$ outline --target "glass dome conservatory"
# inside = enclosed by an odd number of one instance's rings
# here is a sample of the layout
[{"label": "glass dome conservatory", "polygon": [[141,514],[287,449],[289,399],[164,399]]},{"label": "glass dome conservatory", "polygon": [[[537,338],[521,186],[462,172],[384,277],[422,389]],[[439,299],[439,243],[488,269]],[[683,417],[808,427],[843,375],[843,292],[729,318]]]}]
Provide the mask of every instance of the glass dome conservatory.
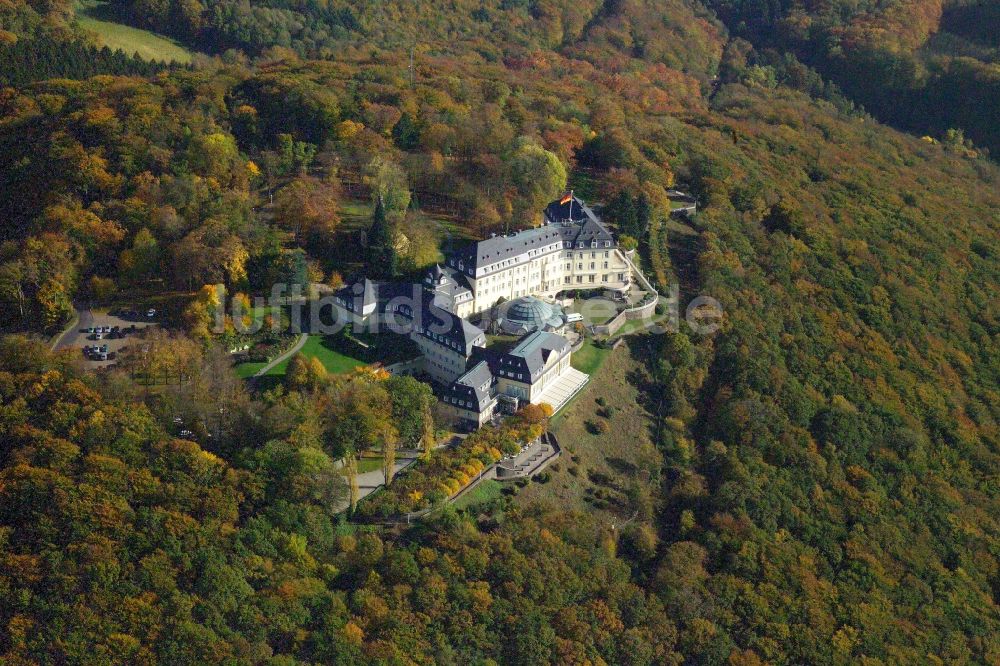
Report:
[{"label": "glass dome conservatory", "polygon": [[558,331],[566,324],[566,317],[561,307],[557,305],[545,302],[535,297],[528,296],[513,300],[501,306],[499,323],[504,332],[511,334],[520,335],[537,331]]}]

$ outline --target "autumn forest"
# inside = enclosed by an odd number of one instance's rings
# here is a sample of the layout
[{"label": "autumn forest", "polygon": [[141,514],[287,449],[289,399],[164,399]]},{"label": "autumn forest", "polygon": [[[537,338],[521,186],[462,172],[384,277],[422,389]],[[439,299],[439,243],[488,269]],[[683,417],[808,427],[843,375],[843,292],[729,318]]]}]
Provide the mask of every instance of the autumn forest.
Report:
[{"label": "autumn forest", "polygon": [[[160,36],[192,54],[184,63],[111,49],[68,0],[0,1],[0,664],[835,664],[1000,664],[1000,64],[996,0],[799,3],[746,0],[454,0],[439,2],[308,0],[114,0],[100,5],[107,24]],[[628,330],[617,345],[589,334],[575,361],[592,376],[588,388],[559,414],[528,408],[455,444],[429,384],[384,372],[375,362],[408,357],[407,340],[314,336],[280,366],[271,367],[298,339],[280,319],[249,335],[228,312],[281,282],[316,298],[359,275],[414,280],[466,242],[533,226],[547,203],[570,189],[594,204],[659,289],[716,298],[725,312],[718,332]],[[56,344],[85,311],[154,313],[158,325],[104,370]],[[557,434],[567,450],[545,474],[449,503],[447,497],[485,468],[546,431]],[[418,459],[412,469],[359,503],[357,475],[380,470],[388,479],[404,449]],[[697,213],[677,214],[677,189],[697,201]],[[390,520],[423,507],[435,507],[421,520]]]}]

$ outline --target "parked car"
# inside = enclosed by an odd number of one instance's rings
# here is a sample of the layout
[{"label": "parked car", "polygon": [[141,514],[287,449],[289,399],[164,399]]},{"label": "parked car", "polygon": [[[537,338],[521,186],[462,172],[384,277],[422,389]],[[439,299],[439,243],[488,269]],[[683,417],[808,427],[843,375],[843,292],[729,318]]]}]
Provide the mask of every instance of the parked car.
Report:
[{"label": "parked car", "polygon": [[152,318],[156,316],[157,312],[156,308],[151,308],[147,310],[146,315],[147,318]]},{"label": "parked car", "polygon": [[100,340],[103,339],[103,333],[99,331],[95,332],[92,339],[96,340]]}]

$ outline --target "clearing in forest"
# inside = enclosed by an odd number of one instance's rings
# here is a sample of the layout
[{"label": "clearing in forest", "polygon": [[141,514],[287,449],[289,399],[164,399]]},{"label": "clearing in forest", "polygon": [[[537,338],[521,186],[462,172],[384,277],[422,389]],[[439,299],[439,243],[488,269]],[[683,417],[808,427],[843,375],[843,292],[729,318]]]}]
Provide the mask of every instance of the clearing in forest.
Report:
[{"label": "clearing in forest", "polygon": [[142,59],[169,62],[173,61],[185,64],[191,62],[193,53],[177,42],[167,37],[117,22],[117,19],[107,3],[96,0],[77,0],[75,5],[76,19],[81,27],[97,34],[102,45],[114,50],[120,49],[128,55],[138,54]]}]

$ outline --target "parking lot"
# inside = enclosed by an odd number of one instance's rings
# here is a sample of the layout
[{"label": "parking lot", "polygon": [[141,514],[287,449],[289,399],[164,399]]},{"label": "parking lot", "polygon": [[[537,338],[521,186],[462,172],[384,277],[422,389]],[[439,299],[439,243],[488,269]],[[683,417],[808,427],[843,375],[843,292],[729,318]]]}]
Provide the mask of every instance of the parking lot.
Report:
[{"label": "parking lot", "polygon": [[[147,327],[156,325],[156,314],[149,316],[149,311],[115,311],[116,314],[79,310],[79,322],[76,328],[63,336],[56,345],[56,349],[73,349],[84,357],[89,367],[98,368],[115,364],[117,354],[123,347],[129,344],[132,336]],[[85,353],[85,348],[98,348],[97,352]]]}]

